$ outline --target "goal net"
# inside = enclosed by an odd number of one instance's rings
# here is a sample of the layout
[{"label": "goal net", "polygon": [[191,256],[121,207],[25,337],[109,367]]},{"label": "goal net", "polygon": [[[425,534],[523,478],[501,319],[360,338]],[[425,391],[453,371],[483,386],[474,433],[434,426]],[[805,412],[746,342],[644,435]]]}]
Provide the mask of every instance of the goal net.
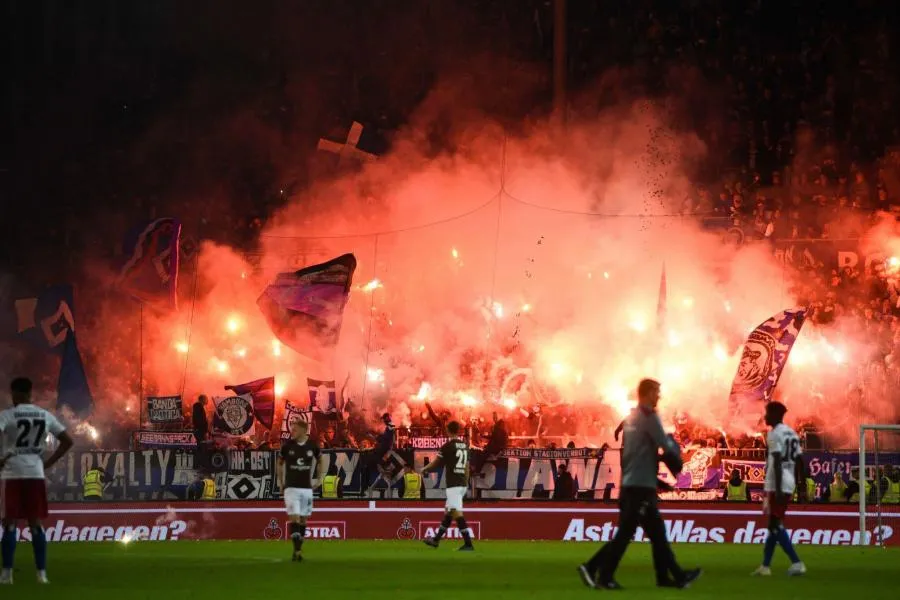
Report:
[{"label": "goal net", "polygon": [[885,540],[895,535],[900,535],[900,502],[898,484],[900,480],[900,425],[863,424],[859,426],[859,468],[850,470],[850,485],[858,487],[859,530],[856,538],[859,545],[885,545]]}]

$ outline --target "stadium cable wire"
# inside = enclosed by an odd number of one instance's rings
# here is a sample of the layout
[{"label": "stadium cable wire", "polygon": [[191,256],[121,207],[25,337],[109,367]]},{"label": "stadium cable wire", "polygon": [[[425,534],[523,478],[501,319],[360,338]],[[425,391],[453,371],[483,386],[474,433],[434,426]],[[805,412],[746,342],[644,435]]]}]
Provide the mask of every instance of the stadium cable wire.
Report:
[{"label": "stadium cable wire", "polygon": [[470,216],[486,208],[494,203],[498,199],[500,194],[498,193],[491,196],[489,200],[470,210],[458,215],[433,222],[396,229],[356,234],[343,234],[312,236],[294,236],[270,234],[261,234],[260,238],[285,239],[343,239],[356,238],[375,237],[401,233],[417,230],[448,223]]}]

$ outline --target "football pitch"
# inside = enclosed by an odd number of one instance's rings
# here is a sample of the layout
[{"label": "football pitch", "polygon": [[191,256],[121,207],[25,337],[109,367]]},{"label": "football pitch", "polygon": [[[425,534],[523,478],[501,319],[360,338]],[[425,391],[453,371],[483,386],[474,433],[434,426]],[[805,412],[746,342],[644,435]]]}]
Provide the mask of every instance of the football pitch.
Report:
[{"label": "football pitch", "polygon": [[676,545],[673,550],[684,567],[702,566],[705,575],[689,590],[657,589],[654,584],[649,544],[633,543],[617,574],[624,592],[588,590],[577,576],[574,568],[599,546],[595,544],[552,542],[479,542],[475,553],[456,553],[457,541],[451,540],[435,550],[415,541],[309,541],[304,546],[305,561],[291,563],[289,542],[159,542],[50,544],[49,571],[51,585],[37,587],[29,544],[19,544],[14,587],[0,590],[2,597],[119,599],[216,600],[223,598],[313,598],[391,600],[450,598],[492,600],[534,598],[561,600],[604,594],[654,598],[742,599],[776,598],[780,600],[866,597],[875,599],[896,597],[900,551],[893,549],[845,547],[797,547],[810,572],[805,577],[790,578],[786,575],[787,559],[776,553],[772,577],[759,579],[748,576],[760,561],[762,546],[710,545]]}]

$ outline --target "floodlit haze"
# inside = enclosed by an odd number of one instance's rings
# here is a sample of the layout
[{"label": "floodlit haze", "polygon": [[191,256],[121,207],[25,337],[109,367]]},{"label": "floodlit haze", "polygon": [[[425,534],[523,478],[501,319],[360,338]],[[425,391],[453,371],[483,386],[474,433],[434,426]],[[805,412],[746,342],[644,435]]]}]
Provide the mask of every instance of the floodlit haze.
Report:
[{"label": "floodlit haze", "polygon": [[[393,151],[341,177],[322,180],[289,202],[261,232],[258,255],[248,258],[227,247],[204,243],[199,256],[199,279],[185,268],[181,290],[197,291],[195,300],[183,292],[178,313],[163,316],[144,311],[144,393],[222,394],[222,386],[275,375],[280,399],[306,397],[306,376],[335,380],[357,399],[365,392],[381,411],[386,406],[401,421],[423,400],[447,406],[458,415],[539,403],[607,404],[618,414],[628,410],[638,379],[651,375],[664,383],[664,418],[682,409],[706,424],[732,429],[724,415],[742,341],[752,328],[780,310],[795,306],[790,276],[763,245],[725,246],[719,235],[702,231],[694,220],[676,216],[690,184],[691,168],[704,160],[705,148],[695,135],[677,128],[655,104],[639,100],[572,123],[564,142],[544,123],[506,140],[496,124],[472,118],[457,130],[455,151],[429,157],[418,151],[419,128],[439,100],[432,98],[393,143]],[[347,252],[355,253],[359,263],[334,363],[312,364],[275,340],[254,304],[275,273],[326,260]],[[826,336],[808,323],[800,335],[778,393],[794,415],[840,413],[854,360],[865,353],[867,341],[838,323]],[[111,345],[135,343],[134,309],[109,300],[104,319],[88,335]],[[136,368],[130,360],[93,365],[99,390],[127,397]],[[499,388],[510,371],[525,367],[533,369],[533,386]],[[657,300],[663,264],[668,278],[665,327],[658,329]],[[831,407],[807,400],[811,389],[834,399]],[[891,231],[873,241],[891,252]]]}]

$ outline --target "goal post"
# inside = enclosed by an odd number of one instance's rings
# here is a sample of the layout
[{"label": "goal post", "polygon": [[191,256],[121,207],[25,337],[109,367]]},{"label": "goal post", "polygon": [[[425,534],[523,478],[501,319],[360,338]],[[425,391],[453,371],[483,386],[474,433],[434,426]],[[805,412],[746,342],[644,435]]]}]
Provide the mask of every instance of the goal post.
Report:
[{"label": "goal post", "polygon": [[[880,439],[879,432],[893,432],[900,440],[900,425],[868,424],[860,424],[859,429],[859,471],[857,480],[860,487],[858,495],[859,499],[858,503],[859,519],[858,545],[867,545],[867,506],[868,500],[865,487],[867,467],[871,466],[875,470],[872,484],[875,494],[875,515],[877,522],[875,531],[880,533],[882,529],[882,509],[881,498],[884,492],[881,488],[881,473],[880,454],[884,447]],[[873,443],[871,450],[867,449],[866,439],[868,431],[872,433]],[[866,456],[870,450],[874,459],[872,465],[867,465]],[[877,545],[883,545],[883,540],[875,538],[870,541]]]}]

